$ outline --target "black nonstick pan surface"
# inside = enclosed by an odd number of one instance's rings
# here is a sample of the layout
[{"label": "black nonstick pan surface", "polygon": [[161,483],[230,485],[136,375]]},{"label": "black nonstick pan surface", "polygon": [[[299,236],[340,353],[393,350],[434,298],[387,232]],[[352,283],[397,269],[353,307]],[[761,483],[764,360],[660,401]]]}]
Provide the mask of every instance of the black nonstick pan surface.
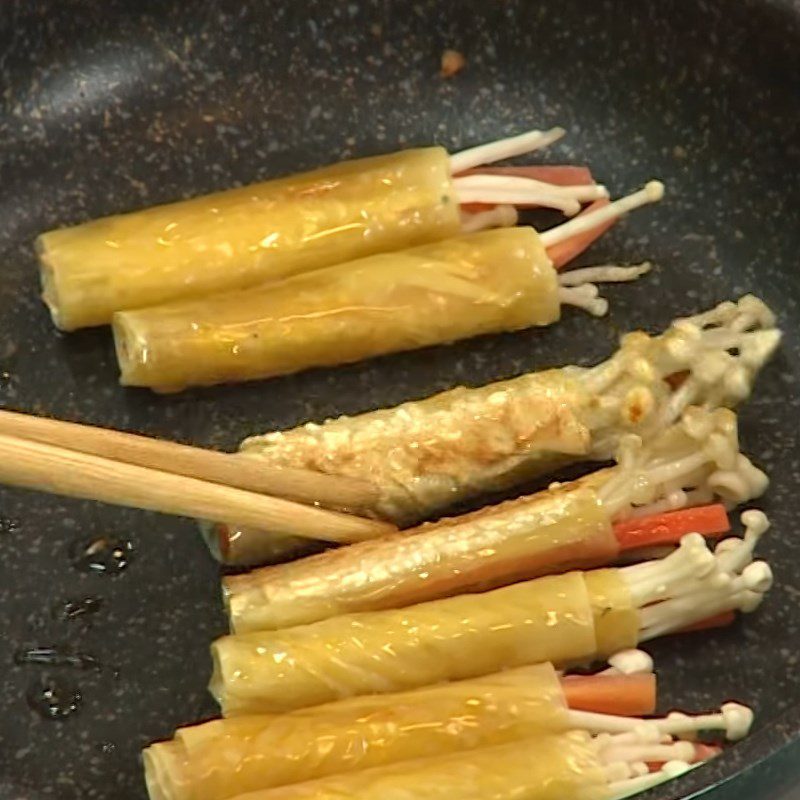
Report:
[{"label": "black nonstick pan surface", "polygon": [[[0,405],[230,449],[246,434],[391,404],[461,383],[476,384],[555,364],[595,362],[611,352],[620,331],[639,326],[659,329],[673,317],[752,290],[776,309],[787,339],[740,417],[744,449],[772,474],[773,485],[763,504],[775,523],[761,551],[773,564],[778,582],[760,611],[728,630],[687,636],[654,645],[665,706],[703,709],[735,697],[756,707],[757,724],[751,739],[654,796],[674,799],[730,778],[800,735],[800,514],[798,433],[800,362],[800,219],[798,103],[800,99],[800,4],[761,0],[590,2],[571,0],[447,2],[397,0],[161,2],[6,0],[0,6]],[[612,290],[612,312],[605,321],[570,312],[559,327],[494,337],[270,381],[164,397],[120,388],[107,330],[57,335],[39,299],[32,240],[42,230],[361,155],[435,142],[454,149],[530,128],[563,124],[571,135],[542,157],[553,162],[585,163],[618,194],[657,176],[667,183],[667,199],[620,224],[585,256],[584,263],[655,261],[658,270],[637,284]],[[142,746],[216,710],[205,689],[210,667],[207,644],[224,630],[217,569],[190,521],[0,488],[0,799],[139,800],[146,797],[138,755]],[[19,649],[64,643],[98,660],[81,668],[14,664]],[[98,574],[73,563],[75,548],[99,537],[123,548],[128,568]],[[28,705],[54,676],[66,703],[70,687],[83,697],[75,714],[47,721]],[[438,76],[439,57],[446,46],[464,52],[468,66],[450,81]],[[99,597],[84,615],[65,602]]]}]

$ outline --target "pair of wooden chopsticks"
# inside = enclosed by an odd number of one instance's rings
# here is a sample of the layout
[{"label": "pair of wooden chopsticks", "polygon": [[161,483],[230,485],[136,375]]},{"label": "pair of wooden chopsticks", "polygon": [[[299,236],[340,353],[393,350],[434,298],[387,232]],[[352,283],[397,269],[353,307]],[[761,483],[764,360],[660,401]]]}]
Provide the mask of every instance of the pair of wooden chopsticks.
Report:
[{"label": "pair of wooden chopsticks", "polygon": [[75,497],[213,521],[226,521],[278,533],[344,543],[376,538],[396,530],[391,524],[333,510],[345,508],[356,513],[372,506],[378,497],[378,489],[370,482],[318,473],[310,470],[275,468],[247,455],[222,453],[128,433],[2,410],[0,414],[0,483]]}]

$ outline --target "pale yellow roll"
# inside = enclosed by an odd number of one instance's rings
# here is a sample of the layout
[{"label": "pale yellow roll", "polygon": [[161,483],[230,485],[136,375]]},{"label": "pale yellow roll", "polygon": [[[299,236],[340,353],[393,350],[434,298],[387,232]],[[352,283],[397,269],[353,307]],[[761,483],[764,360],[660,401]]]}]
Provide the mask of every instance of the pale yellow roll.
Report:
[{"label": "pale yellow roll", "polygon": [[43,234],[36,240],[45,299],[59,328],[67,330],[110,322],[113,312],[246,287],[373,254],[390,251],[456,235],[460,229],[459,207],[450,175],[449,156],[443,148],[431,147],[345,162],[314,171],[104,219]]},{"label": "pale yellow roll", "polygon": [[406,606],[463,592],[490,588],[573,568],[607,563],[615,558],[619,549],[610,520],[593,487],[586,480],[577,482],[405,532],[401,534],[352,545],[284,564],[268,567],[225,579],[224,590],[232,630],[238,633],[284,628],[314,622],[341,614]]},{"label": "pale yellow roll", "polygon": [[582,572],[537,579],[479,594],[468,594],[416,605],[405,609],[358,613],[275,632],[258,632],[223,637],[212,644],[214,671],[209,688],[227,715],[282,712],[359,695],[391,693],[448,681],[486,675],[503,669],[546,662],[561,663],[593,659],[596,649],[593,613]]},{"label": "pale yellow roll", "polygon": [[594,743],[584,733],[570,732],[558,735],[541,737],[444,756],[420,759],[283,787],[240,795],[238,800],[542,800],[605,800],[610,797],[609,785]]},{"label": "pale yellow roll", "polygon": [[172,391],[192,386],[251,380],[296,372],[307,368],[343,364],[378,355],[449,342],[467,337],[553,323],[560,315],[557,277],[537,234],[531,227],[485,231],[393,253],[384,253],[241,291],[114,314],[113,326],[122,384]]},{"label": "pale yellow roll", "polygon": [[641,623],[639,609],[634,607],[629,587],[617,569],[600,569],[583,573],[594,615],[598,658],[605,658],[615,653],[637,647]]},{"label": "pale yellow roll", "polygon": [[152,745],[144,751],[144,763],[151,800],[225,800],[238,794],[414,759],[488,746],[568,729],[568,716],[558,676],[550,664],[511,670],[481,678],[401,693],[356,698],[276,716],[247,716],[214,721],[179,730],[174,741]]}]

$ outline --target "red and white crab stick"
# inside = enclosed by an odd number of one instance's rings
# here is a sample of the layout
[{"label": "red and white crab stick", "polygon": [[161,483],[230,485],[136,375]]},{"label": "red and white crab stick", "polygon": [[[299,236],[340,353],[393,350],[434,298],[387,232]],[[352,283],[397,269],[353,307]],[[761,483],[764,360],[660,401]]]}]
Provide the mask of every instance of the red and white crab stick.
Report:
[{"label": "red and white crab stick", "polygon": [[[126,214],[114,216],[42,234],[37,238],[44,298],[58,327],[67,330],[109,323],[114,312],[236,290],[384,252],[416,246],[456,236],[462,232],[460,208],[463,201],[547,206],[575,215],[583,203],[608,196],[605,188],[594,185],[560,186],[529,178],[478,176],[453,177],[461,168],[531,152],[555,141],[565,132],[557,127],[549,131],[534,131],[450,156],[442,147],[429,147],[351,161],[305,173]],[[515,223],[513,208],[470,223],[468,229]]]}]

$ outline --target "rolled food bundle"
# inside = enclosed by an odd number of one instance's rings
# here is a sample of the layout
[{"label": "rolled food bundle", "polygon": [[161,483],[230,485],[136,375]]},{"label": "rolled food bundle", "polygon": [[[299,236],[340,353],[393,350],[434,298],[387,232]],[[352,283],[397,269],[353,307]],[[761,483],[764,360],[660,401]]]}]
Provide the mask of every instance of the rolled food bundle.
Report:
[{"label": "rolled food bundle", "polygon": [[[644,522],[654,512],[663,526],[662,512],[722,501],[734,506],[759,496],[766,490],[769,479],[739,452],[735,413],[725,408],[710,412],[694,407],[687,410],[681,421],[645,445],[636,437],[623,441],[618,465],[526,497],[377,540],[355,544],[314,556],[224,579],[224,594],[233,632],[286,628],[352,612],[397,608],[466,591],[482,590],[577,567],[597,566],[615,561],[621,551],[678,541],[683,534],[698,530],[698,514],[684,514],[685,522],[668,517],[669,536],[617,535],[614,524],[634,516]],[[717,536],[728,531],[726,515],[712,510],[701,533]]]},{"label": "rolled food bundle", "polygon": [[[354,698],[282,715],[262,715],[219,720],[179,730],[174,741],[152,745],[143,752],[151,800],[222,800],[245,792],[432,755],[436,755],[524,738],[542,732],[566,731],[569,721],[565,694],[555,669],[548,663],[474,679],[401,693]],[[620,681],[612,676],[609,680],[618,690]],[[624,677],[634,682],[644,676]]]},{"label": "rolled food bundle", "polygon": [[238,796],[238,800],[405,800],[568,800],[621,800],[681,775],[719,752],[717,748],[702,749],[690,742],[663,736],[654,741],[646,736],[655,730],[645,727],[645,733],[633,731],[620,734],[595,736],[581,730],[532,738],[448,755],[427,757],[360,771],[329,776],[302,783],[250,792]]},{"label": "rolled food bundle", "polygon": [[[519,484],[568,463],[612,459],[623,435],[632,432],[649,439],[677,421],[688,405],[697,404],[710,409],[736,405],[750,394],[755,377],[781,340],[772,312],[758,299],[749,295],[690,318],[676,320],[665,333],[653,337],[641,331],[624,335],[619,350],[608,360],[592,368],[569,366],[525,375],[475,388],[461,387],[395,407],[245,439],[241,451],[272,466],[299,467],[371,480],[382,489],[374,514],[407,526],[438,514],[455,502]],[[245,565],[275,561],[307,551],[308,542],[241,527],[230,521],[205,528],[212,550],[226,563]]]},{"label": "rolled food bundle", "polygon": [[679,548],[666,558],[629,567],[545,577],[477,594],[461,595],[411,606],[404,609],[354,613],[279,631],[261,631],[222,637],[212,645],[214,668],[210,688],[226,716],[249,713],[277,713],[360,695],[402,691],[449,680],[462,680],[510,668],[549,661],[557,665],[590,662],[619,650],[732,610],[753,611],[771,584],[771,573],[766,562],[752,562],[753,547],[768,526],[762,513],[750,510],[742,517],[748,529],[743,540],[730,540],[713,555],[700,534],[684,535]]},{"label": "rolled food bundle", "polygon": [[234,293],[115,314],[113,325],[122,383],[167,391],[193,386],[268,377],[298,371],[309,367],[340,364],[380,354],[454,340],[477,334],[551,323],[559,317],[557,276],[530,227],[481,232],[398,252],[377,255]]},{"label": "rolled food bundle", "polygon": [[[596,674],[560,676],[550,664],[519,668],[476,679],[420,689],[403,693],[355,698],[280,715],[256,715],[217,720],[177,730],[174,740],[153,744],[143,752],[146,779],[151,800],[223,800],[250,792],[393,764],[570,731],[598,734],[627,734],[637,756],[659,761],[671,747],[664,745],[664,737],[690,738],[699,730],[735,741],[748,733],[753,717],[751,710],[737,703],[726,703],[717,713],[694,716],[674,713],[665,718],[641,718],[653,714],[656,704],[656,680],[649,655],[636,650],[617,653],[609,660],[612,666]],[[694,750],[683,745],[682,757],[693,761],[717,752],[716,746]]]},{"label": "rolled food bundle", "polygon": [[395,764],[242,795],[243,800],[399,800],[412,797],[416,800],[515,800],[520,797],[529,800],[606,800],[608,782],[597,749],[590,736],[570,733],[436,757]]},{"label": "rolled food bundle", "polygon": [[[628,743],[643,756],[642,748],[666,737],[690,737],[699,730],[733,740],[746,736],[754,714],[745,706],[729,702],[716,713],[694,716],[673,714],[665,718],[641,718],[654,712],[655,700],[655,674],[620,674],[612,668],[596,675],[559,677],[552,665],[544,664],[480,678],[398,694],[357,698],[281,715],[260,715],[213,721],[178,730],[173,740],[152,745],[142,752],[150,800],[225,800],[245,793],[389,765],[572,731],[595,734],[626,734],[640,737]],[[600,698],[600,703],[626,705],[626,696],[635,698],[640,707],[625,715],[575,709],[573,699]],[[711,746],[700,750],[682,744],[683,757],[692,761],[717,750]],[[664,741],[646,753],[655,761],[664,758]],[[645,653],[619,653],[619,660],[637,655],[652,663]]]},{"label": "rolled food bundle", "polygon": [[[615,216],[661,198],[663,186],[653,181],[646,188],[581,220],[574,220],[541,235],[529,227],[482,231],[397,252],[379,254],[240,291],[116,313],[112,319],[122,384],[173,392],[187,387],[272,377],[310,368],[348,363],[374,356],[487,334],[552,324],[560,318],[561,303],[579,305],[593,313],[604,314],[608,304],[597,298],[597,286],[571,276],[570,285],[562,286],[545,248],[545,240],[560,236],[561,228],[604,216]],[[595,280],[633,280],[649,269],[644,267],[605,269],[591,274]]]},{"label": "rolled food bundle", "polygon": [[114,312],[243,288],[378,253],[387,252],[453,236],[462,230],[459,202],[482,201],[504,204],[481,218],[466,217],[465,229],[516,224],[515,204],[546,205],[574,215],[583,203],[608,196],[604,188],[582,178],[579,185],[559,186],[533,179],[483,176],[452,177],[464,169],[527,153],[559,139],[564,130],[534,131],[450,156],[442,147],[421,148],[345,162],[304,173],[44,233],[36,239],[44,297],[57,326],[65,330],[109,323]]}]

